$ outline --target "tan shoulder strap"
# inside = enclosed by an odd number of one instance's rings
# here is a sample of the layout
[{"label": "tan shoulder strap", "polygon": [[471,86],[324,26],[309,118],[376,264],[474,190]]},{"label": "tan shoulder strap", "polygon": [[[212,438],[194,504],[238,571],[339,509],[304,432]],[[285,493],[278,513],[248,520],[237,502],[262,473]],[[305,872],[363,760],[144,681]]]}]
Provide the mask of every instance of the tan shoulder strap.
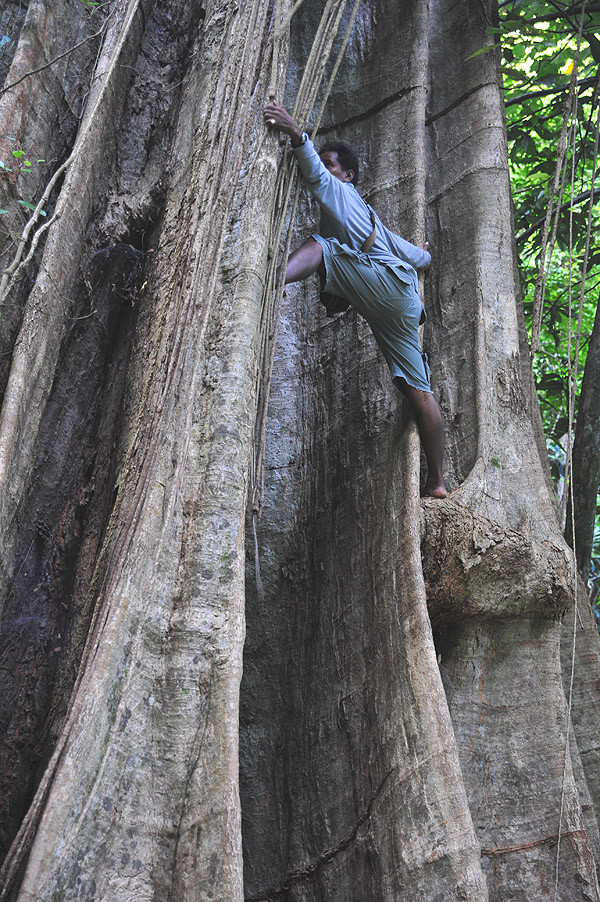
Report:
[{"label": "tan shoulder strap", "polygon": [[373,228],[372,232],[362,245],[360,249],[361,252],[365,253],[371,248],[375,241],[377,236],[376,229],[375,215],[372,209],[370,207],[369,209],[371,221]]}]

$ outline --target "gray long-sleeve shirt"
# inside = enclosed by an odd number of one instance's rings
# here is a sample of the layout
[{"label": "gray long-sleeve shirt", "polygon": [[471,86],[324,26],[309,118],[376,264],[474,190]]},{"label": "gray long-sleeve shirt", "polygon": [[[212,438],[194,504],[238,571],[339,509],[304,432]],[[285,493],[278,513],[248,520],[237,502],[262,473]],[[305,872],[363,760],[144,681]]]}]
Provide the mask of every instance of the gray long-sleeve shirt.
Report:
[{"label": "gray long-sleeve shirt", "polygon": [[[302,175],[310,190],[317,200],[321,209],[321,223],[319,233],[324,237],[336,238],[340,243],[347,245],[353,250],[359,250],[372,231],[370,209],[352,183],[344,183],[330,173],[323,163],[312,142],[308,138],[304,144],[294,149]],[[427,251],[410,243],[387,228],[375,213],[376,240],[368,252],[369,257],[381,263],[406,270],[411,282],[417,283],[415,270],[425,268],[431,261],[431,256]]]}]

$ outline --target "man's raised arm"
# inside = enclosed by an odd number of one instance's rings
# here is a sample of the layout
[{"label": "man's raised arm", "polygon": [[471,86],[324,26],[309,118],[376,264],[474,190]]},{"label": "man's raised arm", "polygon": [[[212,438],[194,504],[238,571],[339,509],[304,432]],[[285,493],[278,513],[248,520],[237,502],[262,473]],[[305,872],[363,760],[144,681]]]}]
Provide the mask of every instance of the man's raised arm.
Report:
[{"label": "man's raised arm", "polygon": [[323,209],[336,221],[344,222],[348,213],[348,203],[347,186],[328,171],[309,138],[303,141],[303,133],[293,117],[280,105],[273,101],[264,109],[264,119],[266,124],[289,135],[303,177],[309,189]]}]

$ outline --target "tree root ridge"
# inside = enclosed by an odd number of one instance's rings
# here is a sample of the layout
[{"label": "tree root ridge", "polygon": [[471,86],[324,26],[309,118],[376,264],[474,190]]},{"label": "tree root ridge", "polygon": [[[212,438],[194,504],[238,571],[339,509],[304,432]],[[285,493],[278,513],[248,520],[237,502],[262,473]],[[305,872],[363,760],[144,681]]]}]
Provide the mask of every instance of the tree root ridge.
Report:
[{"label": "tree root ridge", "polygon": [[171,871],[174,876],[174,881],[170,886],[167,902],[173,902],[176,898],[175,893],[177,889],[175,882],[177,878],[177,867],[179,859],[179,849],[183,831],[183,822],[186,811],[186,805],[190,796],[190,787],[204,748],[206,734],[209,723],[209,715],[213,685],[214,661],[211,669],[208,689],[205,701],[203,716],[198,725],[192,744],[192,752],[188,766],[183,795],[183,803],[180,810],[179,819],[176,832],[172,857]]},{"label": "tree root ridge", "polygon": [[315,861],[303,868],[290,872],[281,885],[254,896],[246,897],[245,902],[270,902],[286,893],[293,887],[303,882],[312,881],[317,878],[320,870],[355,842],[360,827],[371,817],[374,808],[391,777],[398,770],[394,766],[385,776],[371,798],[363,814],[358,820],[350,832],[335,846],[322,852]]},{"label": "tree root ridge", "polygon": [[[451,498],[431,502],[423,499],[422,556],[428,603],[433,622],[452,622],[469,617],[519,616],[525,614],[559,619],[566,609],[572,596],[572,587],[566,546],[534,535],[530,524],[524,523],[518,531],[495,521]],[[450,609],[447,599],[452,599]]]}]

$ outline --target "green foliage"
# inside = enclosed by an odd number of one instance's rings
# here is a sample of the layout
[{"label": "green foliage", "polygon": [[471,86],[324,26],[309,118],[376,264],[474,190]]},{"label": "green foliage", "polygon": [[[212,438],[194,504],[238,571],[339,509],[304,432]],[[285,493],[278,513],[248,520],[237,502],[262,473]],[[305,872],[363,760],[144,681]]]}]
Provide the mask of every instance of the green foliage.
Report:
[{"label": "green foliage", "polygon": [[[0,158],[0,177],[9,178],[12,176],[13,180],[16,174],[30,174],[38,165],[46,163],[45,159],[40,158],[31,160],[27,157],[36,155],[27,154],[23,148],[12,149],[10,145],[6,144],[3,148],[0,144],[0,151],[6,159],[12,165],[8,165]],[[36,210],[36,205],[23,199],[18,198],[15,203],[32,211]],[[2,141],[17,143],[15,138],[11,136],[3,136]],[[11,209],[0,209],[0,216],[9,214]],[[40,210],[41,215],[46,216],[46,211]]]},{"label": "green foliage", "polygon": [[[569,357],[574,368],[577,324],[581,292],[594,157],[596,114],[592,108],[600,58],[600,43],[596,35],[600,28],[600,16],[595,12],[585,15],[578,61],[575,66],[581,5],[557,0],[508,0],[500,4],[500,28],[490,28],[501,43],[514,214],[526,321],[530,330],[534,290],[537,276],[544,219],[553,184],[558,144],[572,72],[577,80],[577,106],[568,135],[567,167],[554,251],[548,270],[539,349],[533,365],[552,471],[558,490],[562,490],[568,421]],[[600,215],[596,204],[600,196],[600,173],[594,184],[589,255],[583,299],[577,387],[579,392],[597,302],[600,279]],[[592,565],[594,577],[600,581],[600,518],[597,518],[596,540]]]}]

